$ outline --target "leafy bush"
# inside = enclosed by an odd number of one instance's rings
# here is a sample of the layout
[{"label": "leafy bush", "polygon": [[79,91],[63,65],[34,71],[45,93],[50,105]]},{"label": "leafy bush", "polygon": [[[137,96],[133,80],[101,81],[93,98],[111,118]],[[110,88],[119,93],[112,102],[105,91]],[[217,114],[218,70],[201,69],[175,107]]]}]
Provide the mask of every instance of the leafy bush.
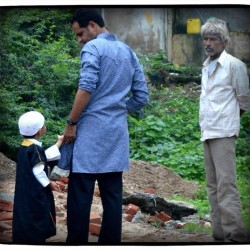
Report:
[{"label": "leafy bush", "polygon": [[201,68],[192,66],[183,66],[175,65],[168,61],[166,54],[166,51],[160,51],[159,53],[143,55],[139,55],[141,61],[144,66],[144,70],[148,78],[150,84],[158,89],[169,86],[169,85],[174,83],[181,84],[186,84],[192,82],[196,82],[194,83],[200,84],[201,80]]},{"label": "leafy bush", "polygon": [[[43,113],[46,119],[46,122],[48,134],[43,138],[44,146],[46,147],[56,140],[56,134],[61,134],[65,123],[66,117],[69,113],[77,86],[77,80],[79,72],[79,48],[70,28],[69,21],[72,15],[71,9],[49,8],[9,8],[1,13],[0,33],[1,37],[0,44],[1,51],[0,58],[1,63],[0,72],[1,87],[0,85],[1,101],[0,109],[2,116],[0,122],[1,130],[0,139],[0,151],[4,153],[9,157],[15,160],[17,149],[21,140],[21,137],[18,132],[17,122],[20,115],[30,110],[37,110]],[[52,133],[54,138],[51,138]]]},{"label": "leafy bush", "polygon": [[131,157],[136,160],[137,159],[159,163],[173,169],[183,177],[188,179],[203,180],[204,176],[203,149],[200,140],[200,133],[198,121],[198,95],[193,95],[192,86],[190,86],[188,91],[184,91],[182,86],[172,89],[168,88],[162,89],[159,94],[159,90],[151,89],[151,101],[147,108],[144,111],[144,118],[139,120],[135,117],[129,117],[130,147]]},{"label": "leafy bush", "polygon": [[[0,110],[1,114],[0,127],[0,151],[15,160],[15,153],[22,137],[18,134],[17,121],[22,113],[34,109],[43,113],[46,118],[47,133],[43,139],[43,145],[47,147],[56,140],[56,134],[61,134],[65,124],[66,117],[69,113],[77,86],[77,81],[79,70],[79,48],[68,24],[72,14],[72,8],[38,7],[40,8],[6,8],[1,11],[0,36],[0,60],[1,64],[0,71]],[[160,163],[173,169],[183,177],[193,180],[204,181],[203,150],[200,140],[200,133],[198,121],[198,97],[196,89],[200,86],[195,84],[187,85],[188,81],[199,83],[200,68],[174,65],[168,61],[165,50],[155,54],[139,55],[140,59],[149,82],[151,101],[144,111],[128,118],[129,125],[131,158]],[[240,186],[246,188],[242,181],[249,172],[250,138],[250,116],[249,112],[242,116],[242,128],[237,144],[237,157]],[[183,78],[176,78],[174,74],[177,74]]]}]

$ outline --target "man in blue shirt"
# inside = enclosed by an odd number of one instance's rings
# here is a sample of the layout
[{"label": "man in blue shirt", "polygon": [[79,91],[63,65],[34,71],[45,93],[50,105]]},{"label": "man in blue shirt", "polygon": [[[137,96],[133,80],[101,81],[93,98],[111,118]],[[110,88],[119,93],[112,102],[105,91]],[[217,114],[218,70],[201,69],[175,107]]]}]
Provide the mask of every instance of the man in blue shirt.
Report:
[{"label": "man in blue shirt", "polygon": [[[129,170],[129,139],[127,121],[127,114],[143,108],[149,102],[148,91],[143,72],[137,57],[130,47],[119,41],[115,35],[109,33],[105,27],[103,18],[96,10],[88,8],[77,10],[72,18],[71,25],[73,31],[76,35],[79,43],[83,45],[81,52],[81,66],[79,86],[65,130],[64,137],[66,143],[74,141],[72,168],[69,179],[67,213],[68,232],[67,243],[72,244],[84,244],[88,242],[89,219],[95,182],[98,181],[103,208],[103,216],[101,229],[98,243],[121,243],[122,211],[122,173]],[[126,97],[131,92],[130,98]]]}]

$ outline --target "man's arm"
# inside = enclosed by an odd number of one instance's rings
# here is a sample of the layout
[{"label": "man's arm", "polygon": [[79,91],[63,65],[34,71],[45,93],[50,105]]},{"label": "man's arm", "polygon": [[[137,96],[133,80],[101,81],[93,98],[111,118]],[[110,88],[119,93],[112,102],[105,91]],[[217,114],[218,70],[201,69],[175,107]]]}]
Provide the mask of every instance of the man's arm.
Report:
[{"label": "man's arm", "polygon": [[[91,94],[91,93],[85,90],[79,89],[77,91],[73,105],[73,107],[70,113],[69,119],[75,122],[78,120],[81,113],[83,111],[87,104],[90,98]],[[76,135],[76,126],[71,126],[67,124],[65,128],[64,135],[64,141],[66,142],[70,142],[74,140]]]},{"label": "man's arm", "polygon": [[135,111],[139,110],[148,104],[149,100],[149,94],[147,86],[142,68],[139,62],[138,58],[136,58],[137,63],[132,85],[131,90],[132,95],[126,102],[127,109],[129,113],[133,113]]},{"label": "man's arm", "polygon": [[232,79],[234,88],[235,88],[238,101],[239,101],[240,111],[240,115],[241,115],[246,111],[250,110],[250,92],[249,81],[249,77],[247,73],[247,69],[245,64],[243,62],[239,61],[234,65],[233,70],[233,77]]}]

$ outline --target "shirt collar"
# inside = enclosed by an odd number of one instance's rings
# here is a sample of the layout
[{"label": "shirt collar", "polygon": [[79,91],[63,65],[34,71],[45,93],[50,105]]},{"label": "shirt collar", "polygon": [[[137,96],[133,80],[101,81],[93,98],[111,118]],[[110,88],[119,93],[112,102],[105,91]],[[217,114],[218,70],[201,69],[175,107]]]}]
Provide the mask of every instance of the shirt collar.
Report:
[{"label": "shirt collar", "polygon": [[220,56],[218,60],[218,62],[221,64],[222,68],[224,64],[227,56],[227,52],[224,50]]},{"label": "shirt collar", "polygon": [[33,139],[30,138],[26,139],[41,147],[42,146],[42,142],[39,142],[38,140],[31,138]]},{"label": "shirt collar", "polygon": [[[218,64],[219,62],[222,67],[223,67],[223,65],[225,61],[227,54],[228,53],[224,50],[221,54],[219,58],[218,59]],[[209,56],[203,64],[204,67],[208,66],[210,62],[210,58]]]},{"label": "shirt collar", "polygon": [[97,38],[101,38],[109,40],[116,41],[117,40],[117,36],[113,34],[106,32],[100,34],[99,35],[98,33]]}]

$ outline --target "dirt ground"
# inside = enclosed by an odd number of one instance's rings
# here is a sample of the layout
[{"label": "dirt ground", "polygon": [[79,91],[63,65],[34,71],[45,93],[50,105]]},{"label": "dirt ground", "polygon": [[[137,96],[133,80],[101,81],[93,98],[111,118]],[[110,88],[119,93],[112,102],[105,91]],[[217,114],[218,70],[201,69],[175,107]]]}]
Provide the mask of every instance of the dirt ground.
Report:
[{"label": "dirt ground", "polygon": [[[143,192],[148,188],[154,188],[157,195],[167,198],[175,194],[181,195],[182,197],[193,198],[195,190],[199,187],[196,183],[186,181],[169,169],[157,164],[152,164],[141,161],[131,161],[131,170],[123,174],[124,192],[130,193]],[[213,242],[212,236],[207,234],[200,233],[196,234],[192,233],[185,233],[177,229],[169,229],[162,227],[156,227],[150,224],[144,223],[131,223],[123,219],[122,239],[122,243],[135,244],[167,244],[198,244],[207,244]],[[11,197],[13,198],[14,194],[15,176],[15,163],[0,153],[0,196]],[[54,192],[55,200],[58,207],[62,208],[62,218],[57,223],[57,235],[47,240],[50,243],[55,244],[64,243],[67,235],[67,230],[65,217],[66,213],[64,206],[66,203],[67,193]],[[102,209],[100,198],[95,195],[92,206],[92,211],[101,215]],[[97,242],[97,236],[90,234],[89,239],[90,242]]]}]

